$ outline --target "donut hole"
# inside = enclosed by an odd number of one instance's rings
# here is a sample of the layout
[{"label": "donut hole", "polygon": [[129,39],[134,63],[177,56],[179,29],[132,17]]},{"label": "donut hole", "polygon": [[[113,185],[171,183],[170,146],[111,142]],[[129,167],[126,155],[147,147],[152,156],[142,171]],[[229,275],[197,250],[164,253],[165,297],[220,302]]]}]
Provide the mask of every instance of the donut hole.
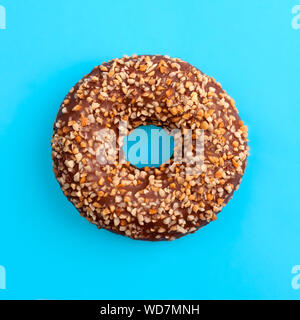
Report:
[{"label": "donut hole", "polygon": [[124,138],[123,152],[124,152],[126,159],[132,165],[138,168],[150,167],[154,167],[156,168],[167,162],[173,156],[174,144],[174,138],[167,133],[168,132],[161,127],[153,125],[140,126],[132,131],[128,136]]}]

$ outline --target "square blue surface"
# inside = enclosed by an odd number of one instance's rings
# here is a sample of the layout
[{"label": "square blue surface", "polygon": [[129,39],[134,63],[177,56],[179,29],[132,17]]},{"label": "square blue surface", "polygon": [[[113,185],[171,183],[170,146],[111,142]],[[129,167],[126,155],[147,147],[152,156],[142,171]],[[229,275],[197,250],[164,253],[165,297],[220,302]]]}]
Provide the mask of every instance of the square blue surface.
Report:
[{"label": "square blue surface", "polygon": [[[292,283],[292,268],[300,263],[299,161],[300,55],[300,31],[297,27],[297,14],[291,10],[300,2],[295,0],[209,0],[122,1],[0,0],[0,4],[6,9],[6,29],[0,29],[0,165],[1,169],[0,260],[0,299],[300,299],[300,291]],[[251,152],[247,169],[240,188],[215,222],[194,234],[172,242],[151,243],[132,240],[99,230],[82,218],[62,194],[52,171],[50,143],[53,123],[60,103],[70,88],[96,65],[113,58],[134,54],[165,54],[185,60],[219,81],[236,102],[242,118],[248,126]]]}]

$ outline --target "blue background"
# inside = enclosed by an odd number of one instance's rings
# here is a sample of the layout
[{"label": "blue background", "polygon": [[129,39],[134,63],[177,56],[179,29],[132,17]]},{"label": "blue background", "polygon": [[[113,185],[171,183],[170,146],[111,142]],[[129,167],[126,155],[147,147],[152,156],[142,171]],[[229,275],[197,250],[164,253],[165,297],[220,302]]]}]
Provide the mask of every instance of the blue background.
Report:
[{"label": "blue background", "polygon": [[[7,12],[7,30],[0,30],[0,192],[1,196],[0,237],[0,264],[6,268],[6,290],[0,290],[0,299],[271,299],[300,299],[300,291],[292,288],[292,267],[300,263],[299,167],[300,163],[299,141],[300,31],[292,28],[292,7],[297,4],[296,0],[253,0],[143,1],[53,0],[49,1],[27,0],[0,0]],[[81,217],[63,195],[52,173],[50,142],[53,123],[60,103],[72,85],[96,65],[113,58],[134,54],[166,54],[186,60],[208,74],[216,78],[236,101],[242,118],[249,127],[251,154],[240,189],[215,222],[194,234],[172,242],[151,243],[132,240],[99,230]]]},{"label": "blue background", "polygon": [[169,134],[170,132],[165,129],[158,127],[154,125],[150,125],[146,126],[141,126],[131,132],[128,136],[123,139],[124,143],[122,150],[125,154],[126,160],[138,168],[142,168],[146,166],[151,167],[159,167],[162,163],[166,163],[172,157],[175,144],[173,136]]}]

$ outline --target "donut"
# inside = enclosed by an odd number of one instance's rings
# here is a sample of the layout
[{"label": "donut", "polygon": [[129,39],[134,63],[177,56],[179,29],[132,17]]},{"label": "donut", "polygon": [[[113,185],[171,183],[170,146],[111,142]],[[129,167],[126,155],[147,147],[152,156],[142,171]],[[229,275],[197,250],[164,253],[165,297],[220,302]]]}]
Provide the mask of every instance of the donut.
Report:
[{"label": "donut", "polygon": [[[233,196],[233,192],[238,189],[246,166],[249,151],[247,135],[247,127],[240,118],[234,101],[213,78],[206,75],[190,64],[179,59],[160,55],[133,55],[115,59],[97,66],[71,89],[60,106],[53,128],[53,135],[51,140],[53,169],[58,182],[65,195],[74,205],[83,217],[100,228],[135,239],[152,241],[173,240],[194,232],[212,221],[217,220],[217,215]],[[122,142],[120,137],[128,134],[138,127],[152,124],[170,131],[175,130],[180,132],[195,130],[202,132],[203,150],[202,161],[189,167],[200,169],[192,173],[186,172],[187,162],[172,158],[158,167],[138,168],[122,157]],[[102,132],[115,133],[115,149],[110,156],[110,161],[99,161],[99,156],[106,154],[103,150],[107,147],[108,155],[112,144]],[[119,123],[126,123],[126,128],[121,135]],[[192,140],[196,139],[193,133]]]}]

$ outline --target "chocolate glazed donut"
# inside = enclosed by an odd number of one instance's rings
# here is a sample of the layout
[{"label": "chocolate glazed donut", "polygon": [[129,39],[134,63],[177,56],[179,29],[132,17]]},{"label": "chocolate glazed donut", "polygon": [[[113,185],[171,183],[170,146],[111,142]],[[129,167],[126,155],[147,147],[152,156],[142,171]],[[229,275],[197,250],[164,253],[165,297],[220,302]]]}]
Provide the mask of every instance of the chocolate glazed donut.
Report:
[{"label": "chocolate glazed donut", "polygon": [[[247,137],[247,128],[240,119],[234,102],[214,79],[204,74],[191,65],[179,59],[156,55],[132,56],[113,60],[96,67],[72,88],[61,105],[54,126],[54,131],[51,143],[54,173],[64,193],[84,217],[97,226],[135,239],[156,241],[161,240],[172,240],[193,232],[212,221],[217,219],[217,215],[228,202],[239,185],[245,169],[248,154]],[[194,174],[186,174],[187,164],[183,161],[177,162],[172,158],[158,168],[145,167],[140,169],[121,159],[121,144],[119,122],[126,122],[127,127],[122,134],[126,135],[139,126],[153,124],[169,130],[203,130],[204,158],[200,166],[202,170]],[[117,153],[110,153],[111,147],[103,135],[104,130],[115,133]],[[105,148],[112,161],[104,163],[98,160]]]}]

